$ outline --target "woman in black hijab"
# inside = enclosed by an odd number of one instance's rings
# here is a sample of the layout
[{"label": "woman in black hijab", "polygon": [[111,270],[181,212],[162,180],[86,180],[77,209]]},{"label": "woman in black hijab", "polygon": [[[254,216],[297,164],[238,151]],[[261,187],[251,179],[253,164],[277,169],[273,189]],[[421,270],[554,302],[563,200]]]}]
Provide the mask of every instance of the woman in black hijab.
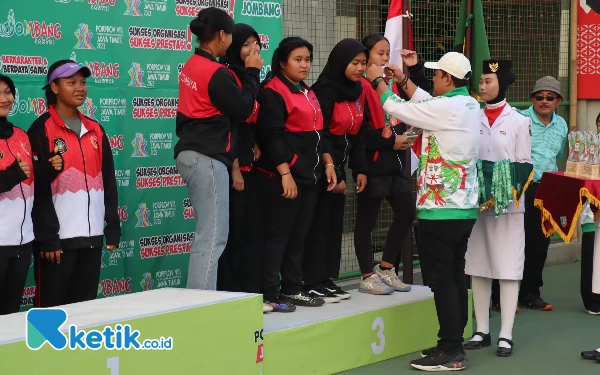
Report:
[{"label": "woman in black hijab", "polygon": [[[259,236],[262,230],[259,214],[258,200],[255,195],[256,187],[250,172],[253,168],[253,163],[260,158],[261,152],[255,142],[255,124],[258,111],[257,102],[252,115],[246,120],[234,126],[233,145],[234,161],[230,170],[231,187],[230,192],[230,222],[229,237],[226,248],[219,261],[217,286],[218,290],[260,293],[262,254]],[[244,82],[246,73],[245,60],[253,49],[260,48],[260,38],[255,29],[246,24],[235,24],[231,44],[226,53],[219,61],[227,66],[238,82]],[[269,307],[264,308],[270,311]]]},{"label": "woman in black hijab", "polygon": [[365,150],[361,130],[366,119],[364,115],[366,103],[361,82],[362,76],[366,68],[367,50],[361,43],[353,39],[344,39],[337,44],[331,52],[327,63],[317,81],[312,87],[320,103],[324,121],[324,142],[328,143],[335,167],[338,184],[331,192],[326,189],[327,182],[322,180],[323,188],[319,189],[317,209],[305,247],[304,274],[305,288],[304,292],[315,297],[323,298],[327,302],[336,302],[336,296],[342,299],[350,298],[350,294],[340,289],[331,279],[339,276],[342,242],[345,199],[348,189],[345,167],[348,160],[356,183],[356,193],[361,193],[367,184]]}]

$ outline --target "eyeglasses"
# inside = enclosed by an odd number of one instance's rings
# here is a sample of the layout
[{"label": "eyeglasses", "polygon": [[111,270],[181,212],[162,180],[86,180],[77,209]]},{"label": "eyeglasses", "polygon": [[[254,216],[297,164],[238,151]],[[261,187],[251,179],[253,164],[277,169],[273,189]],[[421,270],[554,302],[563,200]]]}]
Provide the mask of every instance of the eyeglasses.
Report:
[{"label": "eyeglasses", "polygon": [[546,96],[546,97],[539,95],[540,96],[535,96],[536,101],[540,101],[540,102],[544,100],[545,99],[549,102],[551,102],[555,100],[557,98],[554,96]]}]

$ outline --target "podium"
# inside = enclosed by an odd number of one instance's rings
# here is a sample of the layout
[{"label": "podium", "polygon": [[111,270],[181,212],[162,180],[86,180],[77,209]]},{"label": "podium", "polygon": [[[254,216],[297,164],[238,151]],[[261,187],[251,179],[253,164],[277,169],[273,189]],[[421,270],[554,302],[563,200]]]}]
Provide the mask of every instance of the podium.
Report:
[{"label": "podium", "polygon": [[[265,359],[264,365],[265,375],[278,374],[294,375],[315,374],[332,374],[368,365],[428,348],[436,344],[439,327],[432,293],[428,287],[414,285],[412,290],[407,293],[396,292],[391,295],[381,296],[366,294],[353,290],[351,299],[317,308],[299,308],[292,314],[267,314],[264,319]],[[465,331],[465,337],[472,336],[472,303],[469,304],[469,322]]]},{"label": "podium", "polygon": [[91,375],[184,374],[261,374],[263,365],[261,331],[263,326],[262,295],[167,288],[62,306],[69,316],[61,331],[66,331],[73,323],[79,330],[97,329],[101,331],[106,326],[114,327],[118,324],[130,324],[133,329],[140,330],[140,339],[148,339],[172,337],[172,350],[146,350],[70,349],[56,350],[47,343],[35,351],[28,348],[25,337],[27,324],[25,312],[0,317],[0,374],[15,375],[61,375],[80,374]]}]

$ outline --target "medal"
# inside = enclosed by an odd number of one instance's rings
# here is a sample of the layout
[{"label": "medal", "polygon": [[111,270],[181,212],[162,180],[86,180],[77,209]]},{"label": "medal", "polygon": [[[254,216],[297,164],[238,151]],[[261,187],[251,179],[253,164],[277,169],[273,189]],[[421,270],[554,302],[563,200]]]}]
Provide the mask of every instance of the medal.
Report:
[{"label": "medal", "polygon": [[[390,126],[394,126],[398,124],[399,123],[398,119],[395,118],[388,113],[384,111],[384,118],[385,126],[382,131],[382,137],[388,139],[392,137],[393,133]],[[393,90],[394,79],[392,76],[392,78],[388,80],[387,85],[389,90]],[[366,77],[366,73],[364,73],[363,76]]]},{"label": "medal", "polygon": [[390,127],[386,125],[382,132],[382,136],[387,139],[389,139],[392,135],[392,131]]}]

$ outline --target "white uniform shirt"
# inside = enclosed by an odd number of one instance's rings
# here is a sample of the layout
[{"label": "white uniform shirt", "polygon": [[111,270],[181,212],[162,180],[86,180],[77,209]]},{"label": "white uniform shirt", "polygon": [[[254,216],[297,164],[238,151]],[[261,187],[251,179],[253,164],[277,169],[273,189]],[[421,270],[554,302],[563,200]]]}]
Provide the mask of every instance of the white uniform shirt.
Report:
[{"label": "white uniform shirt", "polygon": [[[531,139],[530,130],[531,120],[528,118],[518,113],[516,109],[506,104],[502,112],[490,128],[488,118],[482,110],[480,129],[480,144],[479,159],[496,162],[508,159],[512,162],[527,163],[532,163],[531,156]],[[521,199],[518,211],[514,202],[509,207],[507,213],[524,212],[524,195]],[[490,209],[482,214],[493,214],[494,210]]]}]

